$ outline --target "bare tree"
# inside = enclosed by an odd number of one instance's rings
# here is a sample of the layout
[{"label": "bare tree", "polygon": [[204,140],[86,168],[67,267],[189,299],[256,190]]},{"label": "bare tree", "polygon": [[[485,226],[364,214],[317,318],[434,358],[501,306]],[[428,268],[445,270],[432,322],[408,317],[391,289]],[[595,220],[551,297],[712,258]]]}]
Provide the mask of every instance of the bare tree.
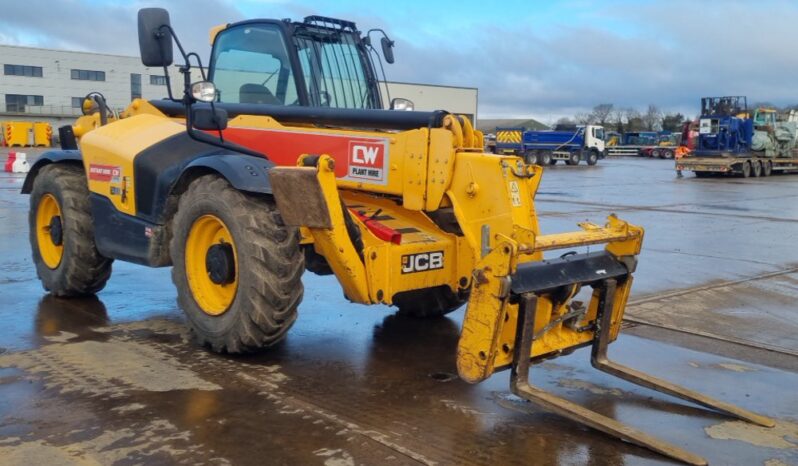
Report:
[{"label": "bare tree", "polygon": [[555,122],[554,126],[555,128],[566,127],[571,127],[576,126],[576,122],[570,118],[566,117],[561,117]]},{"label": "bare tree", "polygon": [[626,123],[625,131],[640,131],[645,129],[645,124],[641,115],[640,112],[633,108],[629,108],[624,111],[625,115]]},{"label": "bare tree", "polygon": [[592,115],[588,113],[578,113],[574,116],[574,120],[580,125],[587,125],[592,123]]},{"label": "bare tree", "polygon": [[590,115],[592,122],[605,127],[610,120],[611,115],[613,111],[613,104],[609,103],[604,103],[595,106],[592,111]]},{"label": "bare tree", "polygon": [[645,113],[642,117],[643,122],[646,130],[650,131],[654,131],[661,127],[662,113],[655,104],[649,104],[647,109]]},{"label": "bare tree", "polygon": [[625,122],[626,110],[622,108],[615,108],[612,112],[611,116],[611,120],[610,120],[615,127],[615,131],[620,132],[618,133],[623,133],[625,129]]},{"label": "bare tree", "polygon": [[680,113],[669,113],[662,116],[661,126],[664,131],[677,132],[681,131],[683,125],[686,120],[684,116]]}]

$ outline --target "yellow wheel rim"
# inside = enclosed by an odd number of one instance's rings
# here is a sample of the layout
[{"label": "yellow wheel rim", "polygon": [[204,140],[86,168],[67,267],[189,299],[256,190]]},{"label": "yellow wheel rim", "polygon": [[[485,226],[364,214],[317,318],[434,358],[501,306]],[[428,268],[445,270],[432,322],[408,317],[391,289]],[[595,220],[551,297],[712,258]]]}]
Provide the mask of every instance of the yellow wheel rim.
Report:
[{"label": "yellow wheel rim", "polygon": [[[190,229],[186,243],[185,256],[186,272],[189,285],[194,300],[206,314],[214,316],[220,315],[227,311],[235,298],[238,282],[238,265],[236,247],[230,232],[221,219],[213,215],[204,215],[195,220]],[[232,282],[226,283],[218,283],[213,280],[207,265],[206,259],[211,248],[216,245],[226,245],[232,246],[234,269]]]},{"label": "yellow wheel rim", "polygon": [[[36,212],[36,231],[38,247],[41,258],[47,267],[51,269],[56,269],[60,264],[63,254],[63,233],[61,211],[58,202],[54,196],[48,193],[43,195],[39,202]],[[57,233],[52,231],[53,225],[62,230]]]}]

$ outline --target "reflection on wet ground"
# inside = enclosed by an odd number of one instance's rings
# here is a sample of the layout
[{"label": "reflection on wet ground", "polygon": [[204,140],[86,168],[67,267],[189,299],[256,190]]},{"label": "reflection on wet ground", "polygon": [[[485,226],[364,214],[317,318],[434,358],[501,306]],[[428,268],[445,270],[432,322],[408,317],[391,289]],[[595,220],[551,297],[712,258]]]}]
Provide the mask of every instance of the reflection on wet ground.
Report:
[{"label": "reflection on wet ground", "polygon": [[[0,335],[0,454],[4,464],[482,464],[668,464],[663,458],[534,408],[509,394],[506,371],[477,386],[456,379],[455,351],[463,309],[443,319],[417,320],[395,315],[390,308],[347,304],[334,278],[305,275],[306,294],[298,321],[285,341],[270,351],[245,357],[218,356],[193,346],[185,331],[167,269],[154,270],[115,262],[113,279],[99,297],[68,301],[43,294],[30,262],[27,241],[26,197],[0,188],[0,311],[7,329]],[[794,356],[780,353],[777,367],[740,346],[716,338],[796,350],[795,273],[787,273],[748,282],[746,278],[791,268],[794,257],[782,243],[796,238],[798,215],[794,207],[778,212],[746,200],[776,196],[798,197],[798,186],[786,184],[787,177],[749,183],[688,179],[673,182],[666,162],[626,159],[603,161],[598,170],[547,169],[538,206],[544,212],[543,229],[564,230],[586,217],[597,220],[608,210],[602,203],[625,206],[623,216],[645,219],[648,248],[657,251],[643,257],[630,313],[641,324],[621,336],[610,352],[620,362],[778,419],[778,429],[766,431],[624,382],[591,369],[587,350],[532,367],[532,380],[541,387],[707,457],[713,464],[798,464],[798,370]],[[780,218],[779,228],[749,218],[716,220],[714,205],[726,199],[753,210],[727,213]],[[689,329],[691,338],[712,343],[712,353],[674,346],[669,327]],[[650,175],[658,183],[641,183],[641,166],[652,167]],[[0,187],[19,186],[20,179],[0,175]],[[634,336],[642,328],[659,332],[656,340]],[[648,209],[667,206],[667,213]]]}]

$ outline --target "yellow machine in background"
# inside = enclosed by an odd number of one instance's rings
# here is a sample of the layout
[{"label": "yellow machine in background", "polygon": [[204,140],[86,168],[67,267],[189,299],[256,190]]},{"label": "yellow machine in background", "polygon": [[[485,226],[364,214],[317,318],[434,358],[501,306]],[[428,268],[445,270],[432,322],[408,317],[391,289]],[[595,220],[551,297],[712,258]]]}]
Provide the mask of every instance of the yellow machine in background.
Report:
[{"label": "yellow machine in background", "polygon": [[[396,305],[400,311],[422,317],[440,316],[467,305],[457,352],[459,376],[470,383],[482,381],[498,370],[511,368],[513,393],[547,409],[623,439],[693,464],[704,464],[699,457],[533,387],[528,380],[529,363],[592,345],[592,363],[598,369],[752,422],[771,424],[767,419],[606,360],[606,346],[618,336],[643,238],[643,229],[610,215],[605,226],[585,222],[577,232],[541,235],[534,200],[543,170],[516,157],[483,153],[483,135],[465,118],[445,112],[383,110],[374,67],[365,48],[370,45],[350,21],[308,16],[302,23],[258,19],[213,29],[214,55],[207,80],[191,84],[188,56],[184,56],[184,98],[133,102],[120,118],[90,112],[74,129],[81,149],[46,153],[32,168],[22,191],[31,194],[32,245],[37,271],[46,289],[67,297],[100,291],[109,277],[111,260],[124,260],[151,266],[171,266],[180,304],[196,339],[216,351],[235,353],[259,349],[282,340],[296,318],[303,291],[301,277],[304,270],[336,276],[347,298],[355,303]],[[146,8],[139,13],[141,55],[145,66],[169,66],[172,60],[172,32],[166,11]],[[354,48],[346,65],[359,71],[348,76],[346,86],[331,84],[343,77],[327,74],[314,54],[330,44]],[[247,55],[249,64],[278,63],[270,78],[239,71],[238,54]],[[392,42],[383,36],[383,56],[393,63]],[[573,250],[592,244],[605,246],[591,253]],[[307,69],[295,56],[307,53]]]}]

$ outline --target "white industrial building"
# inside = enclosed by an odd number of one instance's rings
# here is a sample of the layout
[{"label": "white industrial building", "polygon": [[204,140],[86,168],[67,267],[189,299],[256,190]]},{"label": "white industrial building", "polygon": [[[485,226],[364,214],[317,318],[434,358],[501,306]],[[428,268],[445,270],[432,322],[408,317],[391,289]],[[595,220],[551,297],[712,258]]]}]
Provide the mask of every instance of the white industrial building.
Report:
[{"label": "white industrial building", "polygon": [[[0,121],[47,121],[55,127],[71,123],[81,112],[80,106],[83,97],[91,91],[102,92],[111,108],[123,110],[134,97],[153,99],[166,97],[167,90],[163,68],[145,68],[138,57],[4,45],[0,45],[0,64],[4,65],[0,79]],[[446,110],[476,118],[478,92],[476,88],[456,87],[390,82],[386,84],[392,98],[403,97],[413,101],[417,110]],[[174,65],[169,72],[175,92],[182,92],[182,78]],[[382,88],[384,102],[388,102],[386,87],[383,83]]]}]

